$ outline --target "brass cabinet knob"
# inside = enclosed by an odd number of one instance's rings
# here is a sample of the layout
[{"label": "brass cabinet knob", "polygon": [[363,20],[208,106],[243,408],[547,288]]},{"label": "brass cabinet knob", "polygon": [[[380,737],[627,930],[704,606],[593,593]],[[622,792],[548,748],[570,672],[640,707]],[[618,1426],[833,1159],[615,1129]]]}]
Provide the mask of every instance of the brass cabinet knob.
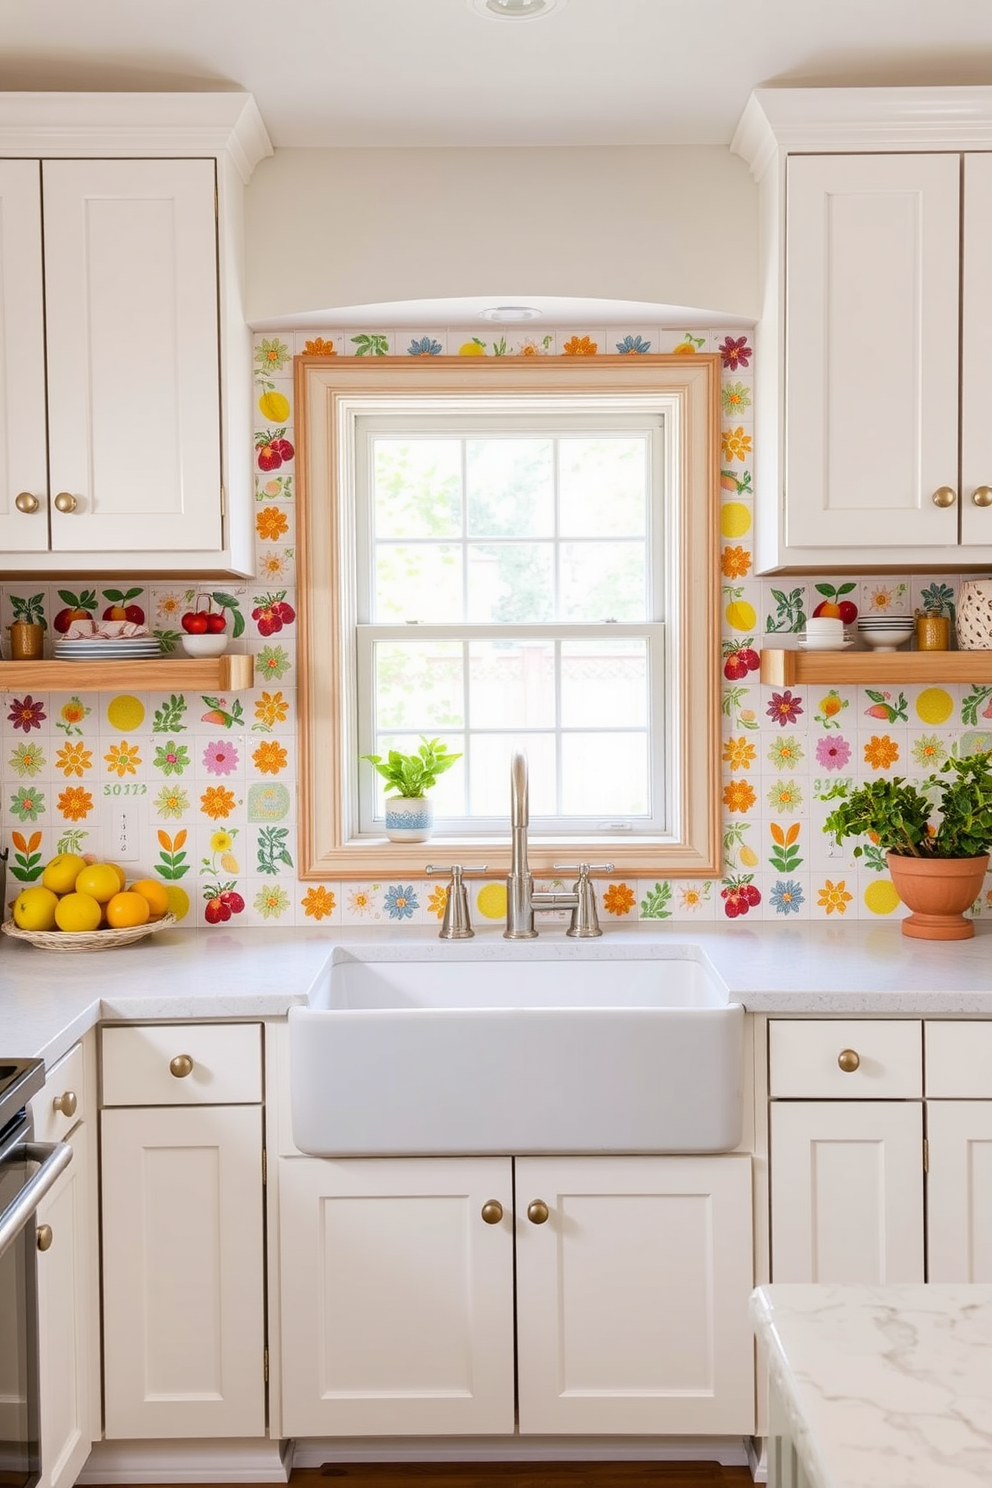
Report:
[{"label": "brass cabinet knob", "polygon": [[857,1052],[852,1049],[844,1049],[839,1053],[837,1061],[839,1067],[843,1072],[848,1073],[856,1071],[859,1067],[860,1063],[860,1058]]},{"label": "brass cabinet knob", "polygon": [[946,486],[941,486],[933,493],[932,500],[933,504],[940,508],[947,508],[953,506],[956,500],[956,493],[953,488]]},{"label": "brass cabinet knob", "polygon": [[992,486],[986,485],[981,485],[976,488],[972,495],[972,500],[973,504],[979,507],[987,507],[992,505]]},{"label": "brass cabinet knob", "polygon": [[45,1252],[50,1248],[53,1242],[53,1231],[50,1225],[44,1223],[37,1226],[36,1233],[36,1240],[38,1251]]},{"label": "brass cabinet knob", "polygon": [[493,1225],[497,1224],[502,1220],[504,1212],[502,1204],[497,1200],[490,1200],[483,1204],[481,1211],[481,1216],[484,1222],[489,1225]]},{"label": "brass cabinet knob", "polygon": [[62,1094],[54,1097],[52,1102],[54,1110],[70,1118],[75,1114],[78,1106],[77,1095],[72,1091],[67,1091]]},{"label": "brass cabinet knob", "polygon": [[19,493],[16,497],[14,503],[17,510],[23,514],[32,514],[38,511],[40,504],[38,498],[31,492],[25,491]]},{"label": "brass cabinet knob", "polygon": [[193,1071],[193,1059],[187,1054],[181,1054],[172,1058],[169,1065],[170,1073],[177,1078],[185,1078]]},{"label": "brass cabinet knob", "polygon": [[57,511],[64,514],[68,514],[74,512],[77,507],[77,499],[71,492],[59,492],[54,499],[54,505]]},{"label": "brass cabinet knob", "polygon": [[538,1200],[534,1200],[528,1205],[527,1212],[528,1219],[535,1225],[544,1224],[548,1220],[550,1212],[548,1205],[544,1201]]}]

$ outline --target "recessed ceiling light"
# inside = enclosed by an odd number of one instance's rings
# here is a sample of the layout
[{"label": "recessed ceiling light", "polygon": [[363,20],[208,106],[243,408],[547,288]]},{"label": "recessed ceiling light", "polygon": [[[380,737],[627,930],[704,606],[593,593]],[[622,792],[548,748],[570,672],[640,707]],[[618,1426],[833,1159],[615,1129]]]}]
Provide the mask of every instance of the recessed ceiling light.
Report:
[{"label": "recessed ceiling light", "polygon": [[568,0],[467,0],[469,7],[481,15],[490,18],[494,17],[504,19],[528,19],[546,15],[557,8],[563,8]]},{"label": "recessed ceiling light", "polygon": [[498,306],[480,311],[480,317],[487,320],[497,322],[514,322],[525,321],[540,318],[543,312],[536,308],[527,306]]}]

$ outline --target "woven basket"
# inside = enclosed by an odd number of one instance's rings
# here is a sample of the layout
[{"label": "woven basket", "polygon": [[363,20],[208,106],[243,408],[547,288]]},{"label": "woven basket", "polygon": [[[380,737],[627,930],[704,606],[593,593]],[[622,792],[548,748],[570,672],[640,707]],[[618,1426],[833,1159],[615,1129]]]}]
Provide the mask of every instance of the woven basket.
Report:
[{"label": "woven basket", "polygon": [[14,939],[25,941],[41,949],[59,952],[87,952],[113,949],[145,938],[177,923],[176,916],[169,911],[159,919],[137,926],[119,929],[107,928],[88,932],[30,931],[18,928],[12,920],[3,921],[0,931]]}]

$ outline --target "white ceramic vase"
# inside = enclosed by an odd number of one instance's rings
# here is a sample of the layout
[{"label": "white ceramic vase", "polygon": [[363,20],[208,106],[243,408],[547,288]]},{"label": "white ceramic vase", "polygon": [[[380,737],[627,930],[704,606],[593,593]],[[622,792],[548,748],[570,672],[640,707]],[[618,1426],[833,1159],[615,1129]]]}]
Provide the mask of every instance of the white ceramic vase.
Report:
[{"label": "white ceramic vase", "polygon": [[967,580],[961,584],[957,602],[956,629],[958,648],[964,650],[992,650],[992,579]]},{"label": "white ceramic vase", "polygon": [[430,839],[433,828],[433,804],[428,796],[408,797],[387,796],[385,803],[385,828],[387,837],[392,841],[403,842],[424,842]]}]

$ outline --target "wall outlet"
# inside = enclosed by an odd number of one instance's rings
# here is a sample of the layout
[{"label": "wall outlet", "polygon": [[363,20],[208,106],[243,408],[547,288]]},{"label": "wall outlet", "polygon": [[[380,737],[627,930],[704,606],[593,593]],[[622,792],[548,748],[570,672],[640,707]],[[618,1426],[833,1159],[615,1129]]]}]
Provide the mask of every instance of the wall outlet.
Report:
[{"label": "wall outlet", "polygon": [[123,863],[136,861],[139,857],[138,834],[138,813],[136,805],[130,802],[114,803],[112,812],[111,845],[108,856],[111,860]]}]

